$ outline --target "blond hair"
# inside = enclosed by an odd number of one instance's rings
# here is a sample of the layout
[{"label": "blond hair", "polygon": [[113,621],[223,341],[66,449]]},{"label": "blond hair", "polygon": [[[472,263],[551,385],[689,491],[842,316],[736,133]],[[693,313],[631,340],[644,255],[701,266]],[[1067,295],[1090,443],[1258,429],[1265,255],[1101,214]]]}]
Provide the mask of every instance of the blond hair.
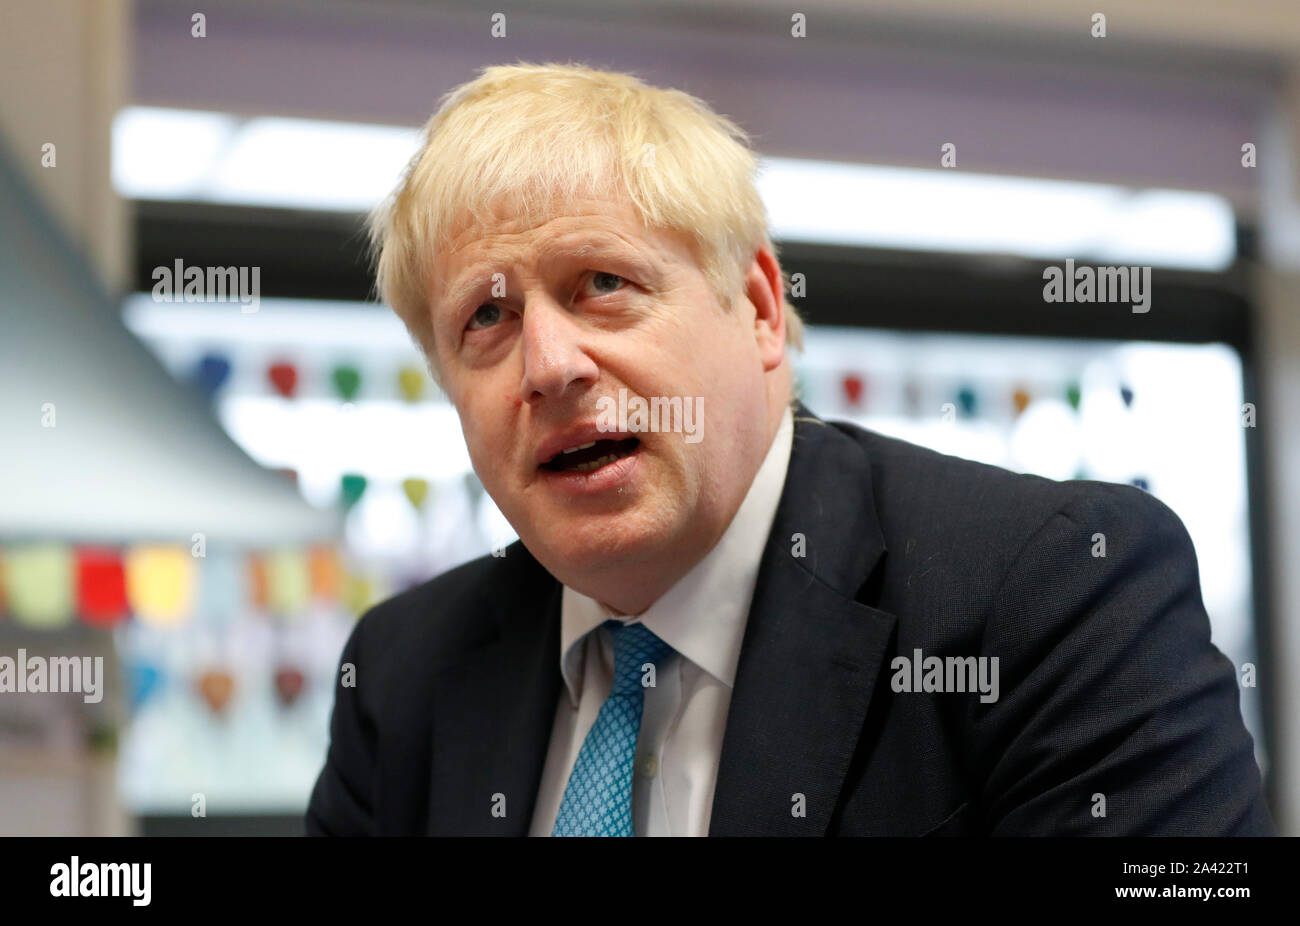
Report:
[{"label": "blond hair", "polygon": [[[761,245],[774,249],[768,233],[766,211],[755,187],[756,159],[743,130],[698,99],[678,90],[655,88],[630,75],[575,64],[522,65],[485,67],[480,76],[448,92],[424,128],[422,144],[392,194],[372,212],[369,223],[379,297],[394,309],[428,359],[435,377],[433,331],[429,302],[434,251],[468,220],[474,228],[488,223],[502,206],[533,224],[544,222],[580,199],[627,199],[645,227],[685,233],[692,241],[701,269],[723,307],[740,292],[745,272]],[[781,274],[787,343],[802,349],[802,322],[785,297],[790,279]]]}]

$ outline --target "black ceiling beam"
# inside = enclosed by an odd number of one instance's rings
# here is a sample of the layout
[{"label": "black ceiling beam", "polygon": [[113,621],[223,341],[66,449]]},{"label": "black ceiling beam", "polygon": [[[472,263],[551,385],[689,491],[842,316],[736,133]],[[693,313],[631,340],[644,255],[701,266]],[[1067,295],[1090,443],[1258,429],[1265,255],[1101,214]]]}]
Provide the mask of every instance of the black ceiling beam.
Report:
[{"label": "black ceiling beam", "polygon": [[[779,247],[784,270],[805,275],[806,295],[794,301],[811,324],[906,330],[1198,343],[1222,341],[1249,352],[1249,309],[1236,275],[1153,270],[1150,312],[1134,313],[1128,305],[1044,302],[1043,267],[1061,262],[951,254],[932,254],[788,242]],[[363,217],[355,214],[211,204],[144,201],[135,203],[137,234],[136,286],[144,292],[152,288],[154,267],[172,266],[178,257],[188,266],[259,266],[262,296],[363,301],[374,297]]]},{"label": "black ceiling beam", "polygon": [[357,214],[182,202],[135,201],[136,237],[135,284],[140,291],[152,290],[154,267],[172,267],[178,258],[187,266],[259,266],[261,297],[352,300],[371,299],[373,282],[369,268],[363,216]]}]

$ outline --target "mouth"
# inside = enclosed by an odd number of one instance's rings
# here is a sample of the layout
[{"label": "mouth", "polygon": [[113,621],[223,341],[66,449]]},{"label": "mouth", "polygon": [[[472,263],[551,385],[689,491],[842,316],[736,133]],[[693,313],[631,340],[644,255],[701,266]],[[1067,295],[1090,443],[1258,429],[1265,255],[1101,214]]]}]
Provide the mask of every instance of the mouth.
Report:
[{"label": "mouth", "polygon": [[563,450],[541,464],[539,468],[552,472],[590,474],[609,466],[635,453],[640,446],[641,441],[633,436],[622,440],[603,439],[591,441]]}]

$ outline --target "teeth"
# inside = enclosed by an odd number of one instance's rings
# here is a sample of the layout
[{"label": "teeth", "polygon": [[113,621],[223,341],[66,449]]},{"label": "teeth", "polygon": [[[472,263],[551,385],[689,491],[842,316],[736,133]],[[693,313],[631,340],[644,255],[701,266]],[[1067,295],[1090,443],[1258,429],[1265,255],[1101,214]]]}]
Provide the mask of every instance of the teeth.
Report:
[{"label": "teeth", "polygon": [[588,472],[597,469],[617,459],[616,455],[608,454],[595,460],[580,464],[572,468],[572,471],[581,472]]},{"label": "teeth", "polygon": [[596,441],[593,440],[587,443],[569,448],[562,451],[563,454],[568,454],[589,448],[595,445]]}]

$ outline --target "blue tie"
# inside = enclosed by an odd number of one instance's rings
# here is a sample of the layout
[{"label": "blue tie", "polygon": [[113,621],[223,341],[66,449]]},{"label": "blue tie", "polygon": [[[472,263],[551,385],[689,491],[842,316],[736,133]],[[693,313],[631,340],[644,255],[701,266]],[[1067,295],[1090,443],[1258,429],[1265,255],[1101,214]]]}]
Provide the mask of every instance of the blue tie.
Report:
[{"label": "blue tie", "polygon": [[663,660],[673,652],[672,648],[642,624],[625,625],[616,620],[606,620],[603,625],[613,634],[615,668],[611,690],[583,744],[567,784],[552,836],[634,836],[631,805],[633,762],[642,716],[645,688],[642,683],[644,663],[654,664],[657,672]]}]

